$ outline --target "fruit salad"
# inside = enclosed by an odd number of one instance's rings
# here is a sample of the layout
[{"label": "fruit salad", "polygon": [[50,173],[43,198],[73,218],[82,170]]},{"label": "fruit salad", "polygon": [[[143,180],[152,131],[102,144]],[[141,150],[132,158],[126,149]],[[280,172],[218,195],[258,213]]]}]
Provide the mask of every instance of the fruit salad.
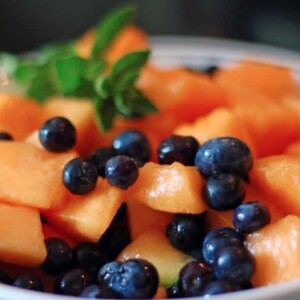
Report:
[{"label": "fruit salad", "polygon": [[[244,60],[226,68],[216,66],[196,71],[183,66],[164,69],[152,62],[148,38],[144,32],[133,24],[135,10],[129,6],[113,12],[97,25],[76,40],[39,49],[34,56],[15,57],[6,53],[1,55],[1,67],[6,73],[6,80],[0,81],[0,254],[0,283],[40,292],[91,298],[136,299],[198,297],[241,291],[300,278],[300,95],[291,70],[280,66]],[[4,92],[8,81],[14,92]]]}]

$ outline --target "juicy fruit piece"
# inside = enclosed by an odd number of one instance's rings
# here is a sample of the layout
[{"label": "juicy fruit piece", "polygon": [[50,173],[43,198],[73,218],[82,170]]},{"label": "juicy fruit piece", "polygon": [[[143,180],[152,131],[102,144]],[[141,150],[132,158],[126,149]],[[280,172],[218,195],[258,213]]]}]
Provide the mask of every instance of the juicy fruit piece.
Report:
[{"label": "juicy fruit piece", "polygon": [[254,286],[263,286],[290,280],[295,279],[300,277],[300,259],[299,255],[300,243],[300,218],[297,216],[289,215],[274,223],[268,225],[256,233],[250,234],[247,238],[247,246],[254,256],[256,263],[256,270],[252,280]]},{"label": "juicy fruit piece", "polygon": [[249,170],[251,169],[253,161],[252,160],[252,155],[248,146],[242,141],[236,138],[232,137],[222,137],[209,140],[200,147],[196,155],[195,160],[195,164],[198,170],[206,177],[213,176],[224,173],[227,174],[233,174],[239,176],[243,178],[247,178]]},{"label": "juicy fruit piece", "polygon": [[99,239],[103,234],[109,225],[122,203],[123,198],[122,191],[109,185],[105,179],[99,178],[95,190],[84,196],[73,196],[62,209],[51,212],[45,212],[45,217],[50,223],[72,237],[77,241],[85,241],[98,242]]},{"label": "juicy fruit piece", "polygon": [[92,191],[95,187],[97,182],[98,176],[97,170],[95,166],[91,160],[83,158],[74,158],[65,165],[62,172],[62,179],[65,186],[71,193],[78,195],[83,195],[88,193]]},{"label": "juicy fruit piece", "polygon": [[205,211],[206,205],[201,195],[203,180],[201,176],[195,168],[182,165],[181,163],[176,162],[170,165],[160,165],[156,163],[149,162],[139,169],[139,176],[134,185],[130,187],[127,194],[131,201],[138,201],[154,209],[174,213],[190,213],[197,214]]},{"label": "juicy fruit piece", "polygon": [[0,162],[1,166],[0,175],[0,199],[9,203],[18,204],[35,207],[43,209],[56,208],[61,206],[64,202],[68,193],[61,180],[61,173],[65,163],[75,157],[76,153],[72,152],[59,154],[53,154],[38,148],[28,143],[18,142],[13,141],[8,143],[0,143]]},{"label": "juicy fruit piece", "polygon": [[0,203],[0,234],[1,238],[0,249],[0,253],[1,261],[22,266],[37,266],[41,264],[46,257],[46,250],[39,213],[37,209],[26,207],[8,205],[10,204]]},{"label": "juicy fruit piece", "polygon": [[63,117],[55,117],[46,121],[41,127],[39,131],[39,138],[41,143],[48,151],[57,152],[63,152],[71,149],[75,145],[76,141],[76,130],[72,123],[67,119]]},{"label": "juicy fruit piece", "polygon": [[300,141],[297,141],[289,145],[285,151],[285,154],[290,155],[300,156]]},{"label": "juicy fruit piece", "polygon": [[157,271],[155,267],[149,262],[143,259],[130,259],[126,261],[122,262],[112,262],[108,263],[102,267],[99,271],[97,279],[100,286],[106,288],[110,290],[115,294],[117,298],[130,299],[144,299],[153,298],[157,291],[158,287],[159,279]]},{"label": "juicy fruit piece", "polygon": [[250,181],[253,186],[256,187],[266,194],[269,200],[276,204],[285,214],[291,214],[300,215],[299,192],[300,194],[300,157],[294,156],[280,155],[278,156],[273,156],[260,159],[255,162],[252,170],[250,173]]},{"label": "juicy fruit piece", "polygon": [[12,286],[19,287],[17,288],[22,288],[30,290],[40,291],[44,291],[44,287],[43,284],[39,278],[35,275],[22,275],[18,277],[12,282]]},{"label": "juicy fruit piece", "polygon": [[64,240],[68,245],[73,248],[75,245],[74,241],[69,238],[69,237],[65,235],[57,229],[47,223],[42,223],[42,229],[44,237],[44,239],[57,238]]},{"label": "juicy fruit piece", "polygon": [[6,131],[12,134],[15,140],[22,140],[41,125],[43,120],[43,113],[41,107],[37,103],[26,98],[11,94],[0,93],[0,131]]},{"label": "juicy fruit piece", "polygon": [[193,260],[193,258],[185,254],[180,251],[175,249],[169,242],[163,233],[159,231],[155,230],[150,230],[142,233],[134,240],[122,251],[118,257],[118,261],[125,261],[132,258],[142,258],[152,263],[156,268],[159,274],[160,285],[167,286],[171,285],[177,281],[179,272],[182,267],[188,262]]},{"label": "juicy fruit piece", "polygon": [[235,209],[233,213],[233,223],[235,227],[239,232],[244,233],[250,233],[258,230],[262,228],[270,222],[271,217],[270,213],[266,207],[261,203],[256,201],[254,202],[250,202],[242,204]]},{"label": "juicy fruit piece", "polygon": [[187,136],[171,135],[162,141],[159,145],[157,150],[158,160],[159,164],[171,164],[176,161],[181,163],[185,165],[193,166],[196,153],[199,147],[200,146],[198,142],[195,138],[191,136]]}]

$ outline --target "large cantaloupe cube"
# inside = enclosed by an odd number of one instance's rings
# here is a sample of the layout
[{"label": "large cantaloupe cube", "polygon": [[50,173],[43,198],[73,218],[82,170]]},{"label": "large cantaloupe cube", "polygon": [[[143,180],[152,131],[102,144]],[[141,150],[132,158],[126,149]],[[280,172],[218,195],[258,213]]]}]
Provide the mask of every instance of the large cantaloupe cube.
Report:
[{"label": "large cantaloupe cube", "polygon": [[41,264],[46,257],[46,250],[39,212],[37,209],[26,207],[9,205],[11,204],[0,203],[0,261],[2,262],[25,266],[36,266]]},{"label": "large cantaloupe cube", "polygon": [[297,216],[289,215],[275,223],[268,225],[259,231],[247,237],[246,244],[249,249],[254,255],[256,263],[256,270],[252,280],[253,286],[263,286],[300,278],[300,218]]},{"label": "large cantaloupe cube", "polygon": [[292,143],[286,148],[285,153],[285,154],[289,155],[293,155],[298,156],[300,157],[300,140]]},{"label": "large cantaloupe cube", "polygon": [[35,102],[33,100],[12,94],[2,93],[0,96],[0,131],[4,131],[8,132],[12,135],[15,140],[21,140],[28,136],[31,132],[35,130],[42,124],[43,116],[42,108]]},{"label": "large cantaloupe cube", "polygon": [[77,156],[75,152],[62,153],[58,154],[54,154],[38,148],[30,143],[11,141],[13,142],[0,142],[0,200],[18,205],[24,205],[44,209],[54,209],[62,206],[69,193],[62,183],[62,171],[66,163]]},{"label": "large cantaloupe cube", "polygon": [[198,214],[206,210],[207,206],[202,197],[203,178],[194,167],[189,167],[177,162],[170,165],[160,165],[156,163],[149,162],[139,169],[139,175],[137,181],[127,190],[127,198],[131,201],[138,201],[154,209],[171,213],[187,213]]},{"label": "large cantaloupe cube", "polygon": [[88,241],[97,242],[109,226],[122,203],[123,199],[123,192],[118,188],[110,186],[108,182],[105,179],[99,178],[95,190],[84,196],[75,196],[69,199],[65,207],[60,210],[53,212],[45,213],[45,217],[49,223],[71,237],[76,241]]},{"label": "large cantaloupe cube", "polygon": [[277,156],[273,156],[260,159],[255,161],[252,169],[250,172],[250,183],[267,195],[269,200],[276,204],[285,214],[292,214],[300,216],[300,203],[299,199],[300,191],[300,157],[284,155]]}]

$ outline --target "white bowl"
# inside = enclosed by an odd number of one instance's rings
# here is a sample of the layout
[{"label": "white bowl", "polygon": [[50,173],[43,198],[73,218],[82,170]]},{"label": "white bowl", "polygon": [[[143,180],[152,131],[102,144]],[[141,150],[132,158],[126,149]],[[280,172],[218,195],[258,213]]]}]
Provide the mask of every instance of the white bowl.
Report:
[{"label": "white bowl", "polygon": [[[152,59],[154,63],[163,67],[167,67],[177,65],[186,66],[200,69],[209,65],[227,66],[232,64],[237,61],[245,59],[254,59],[258,61],[270,62],[288,67],[292,69],[297,80],[300,80],[300,54],[294,51],[256,44],[218,39],[206,38],[180,37],[151,37]],[[218,300],[300,300],[300,279],[269,286],[243,291],[209,297],[209,299]],[[74,300],[81,298],[35,292],[0,284],[0,300]],[[195,298],[183,298],[192,300],[203,299],[195,296]],[[1,86],[0,90],[3,90],[5,86]]]}]

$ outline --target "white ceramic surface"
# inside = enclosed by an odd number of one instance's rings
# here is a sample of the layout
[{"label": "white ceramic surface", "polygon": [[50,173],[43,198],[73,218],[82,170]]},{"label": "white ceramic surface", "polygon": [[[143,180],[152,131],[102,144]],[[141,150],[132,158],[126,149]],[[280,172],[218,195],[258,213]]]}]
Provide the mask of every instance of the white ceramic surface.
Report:
[{"label": "white ceramic surface", "polygon": [[[300,79],[300,53],[288,50],[280,49],[266,46],[240,42],[216,39],[206,38],[178,37],[152,37],[151,41],[153,52],[152,59],[155,64],[162,66],[166,66],[183,65],[201,69],[200,68],[210,65],[226,66],[240,60],[248,59],[271,62],[289,67],[293,70],[296,78]],[[300,280],[297,280],[260,288],[211,297],[208,299],[219,300],[300,300]],[[0,300],[74,300],[79,298],[33,292],[0,284]],[[1,86],[0,90],[3,90],[5,86]],[[191,298],[194,300],[203,298]]]}]

